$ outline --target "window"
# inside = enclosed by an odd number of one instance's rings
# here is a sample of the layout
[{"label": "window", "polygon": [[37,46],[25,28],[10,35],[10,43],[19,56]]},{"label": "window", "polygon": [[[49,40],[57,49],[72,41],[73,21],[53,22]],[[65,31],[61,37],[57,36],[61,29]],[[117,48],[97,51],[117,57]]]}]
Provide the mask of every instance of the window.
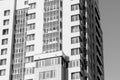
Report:
[{"label": "window", "polygon": [[6,65],[6,59],[1,59],[0,61],[0,65]]},{"label": "window", "polygon": [[35,23],[30,23],[32,24],[28,24],[27,29],[27,30],[31,30],[35,29]]},{"label": "window", "polygon": [[79,9],[80,5],[81,4],[75,4],[71,5],[71,11],[79,10],[80,8]]},{"label": "window", "polygon": [[36,8],[36,3],[30,3],[29,6],[30,6],[29,9],[33,9]]},{"label": "window", "polygon": [[34,51],[34,45],[30,45],[26,46],[26,52],[29,52]]},{"label": "window", "polygon": [[79,43],[80,41],[80,37],[78,36],[76,37],[72,37],[71,40],[71,44]]},{"label": "window", "polygon": [[4,69],[2,70],[0,70],[0,76],[4,76],[5,75],[5,71],[7,70]]},{"label": "window", "polygon": [[3,30],[2,34],[5,35],[7,35],[9,31],[9,29],[3,29]]},{"label": "window", "polygon": [[27,35],[27,41],[30,41],[35,39],[35,34],[31,34]]},{"label": "window", "polygon": [[62,60],[62,58],[60,57],[56,58],[47,59],[38,61],[37,61],[36,65],[37,69],[39,67],[49,66],[61,64]]},{"label": "window", "polygon": [[[46,53],[50,52],[54,52],[60,50],[60,43],[55,43],[51,44],[43,45],[43,51],[46,51]],[[46,40],[48,41],[44,41],[48,43],[50,40]],[[58,40],[58,38],[55,39]],[[55,41],[55,40],[54,39],[54,41]]]},{"label": "window", "polygon": [[33,60],[33,56],[30,56],[25,58],[25,62],[28,63],[33,62],[34,58]]},{"label": "window", "polygon": [[77,26],[72,26],[71,28],[71,32],[74,33],[75,32],[79,32],[80,30],[80,25],[75,25]]},{"label": "window", "polygon": [[24,5],[27,5],[28,3],[28,1],[26,1],[25,0]]},{"label": "window", "polygon": [[[59,1],[55,0],[51,1],[47,0],[45,0],[44,6],[45,4],[44,9],[46,11],[51,11],[49,10],[59,9],[59,4],[58,6],[59,2]],[[62,1],[60,1],[60,6],[62,7]],[[47,6],[50,5],[49,7]]]},{"label": "window", "polygon": [[76,15],[72,15],[71,18],[72,23],[74,21],[76,21],[80,20],[80,15],[78,14]]},{"label": "window", "polygon": [[75,49],[71,49],[71,55],[77,55],[81,53],[80,48],[73,48]]},{"label": "window", "polygon": [[28,20],[33,19],[35,19],[36,15],[35,13],[30,13],[32,14],[28,14]]},{"label": "window", "polygon": [[28,67],[30,68],[25,68],[25,73],[26,75],[33,74],[34,74],[34,67]]},{"label": "window", "polygon": [[73,80],[80,79],[81,75],[81,73],[79,72],[75,72],[71,74],[71,80]]},{"label": "window", "polygon": [[68,66],[70,67],[68,68],[76,67],[80,67],[80,59],[75,60],[69,61]]},{"label": "window", "polygon": [[3,25],[9,25],[9,19],[7,19],[3,21]]},{"label": "window", "polygon": [[3,49],[1,49],[1,55],[3,55],[7,54],[7,48]]},{"label": "window", "polygon": [[10,15],[10,10],[5,10],[4,12],[4,16],[6,16]]},{"label": "window", "polygon": [[51,78],[55,78],[56,73],[55,70],[49,70],[51,71],[40,72],[39,75],[39,80],[47,79]]},{"label": "window", "polygon": [[2,39],[2,45],[4,45],[8,44],[8,39],[6,38],[7,39]]}]

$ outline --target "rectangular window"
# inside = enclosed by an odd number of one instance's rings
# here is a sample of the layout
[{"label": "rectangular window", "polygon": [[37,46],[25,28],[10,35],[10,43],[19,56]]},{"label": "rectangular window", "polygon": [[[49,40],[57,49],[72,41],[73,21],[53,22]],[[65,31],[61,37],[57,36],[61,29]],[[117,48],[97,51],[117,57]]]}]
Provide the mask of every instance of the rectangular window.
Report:
[{"label": "rectangular window", "polygon": [[35,39],[35,34],[31,34],[27,35],[27,41],[30,41]]},{"label": "rectangular window", "polygon": [[33,62],[34,58],[33,60],[33,56],[30,56],[25,58],[25,62],[28,63]]},{"label": "rectangular window", "polygon": [[39,67],[51,66],[61,64],[62,60],[61,57],[57,57],[59,58],[53,58],[49,59],[41,60],[36,63],[36,67],[38,68]]},{"label": "rectangular window", "polygon": [[80,8],[80,4],[75,4],[71,5],[71,11],[79,10]]},{"label": "rectangular window", "polygon": [[9,25],[9,19],[7,19],[3,21],[3,25]]},{"label": "rectangular window", "polygon": [[72,22],[80,20],[80,15],[78,13],[77,15],[73,15],[71,16],[71,20]]},{"label": "rectangular window", "polygon": [[1,55],[6,55],[7,53],[7,48],[3,49],[1,49]]},{"label": "rectangular window", "polygon": [[39,80],[41,80],[46,79],[55,78],[56,73],[55,70],[49,70],[51,71],[40,72],[39,75]]},{"label": "rectangular window", "polygon": [[6,38],[7,39],[2,39],[2,45],[4,45],[8,44],[8,39]]},{"label": "rectangular window", "polygon": [[72,26],[71,28],[71,32],[74,33],[75,32],[79,32],[80,30],[80,25],[75,25],[77,26]]},{"label": "rectangular window", "polygon": [[3,30],[2,34],[5,35],[7,35],[9,31],[9,29],[3,29]]},{"label": "rectangular window", "polygon": [[28,20],[35,19],[36,15],[35,13],[30,13],[32,14],[28,14]]},{"label": "rectangular window", "polygon": [[29,9],[33,9],[36,8],[36,3],[30,3],[29,6],[30,6]]},{"label": "rectangular window", "polygon": [[26,46],[26,52],[29,52],[34,51],[34,45],[30,45]]},{"label": "rectangular window", "polygon": [[80,37],[78,36],[76,37],[72,37],[71,40],[71,44],[79,43],[80,41]]},{"label": "rectangular window", "polygon": [[1,59],[0,61],[0,65],[6,65],[6,59]]},{"label": "rectangular window", "polygon": [[75,80],[80,79],[81,75],[80,76],[80,72],[75,72],[71,74],[71,80]]},{"label": "rectangular window", "polygon": [[68,65],[70,68],[75,67],[80,67],[80,59],[76,59],[76,60],[69,61]]},{"label": "rectangular window", "polygon": [[75,49],[71,49],[71,55],[77,55],[81,53],[80,48],[73,48]]},{"label": "rectangular window", "polygon": [[25,0],[24,5],[27,5],[28,3],[28,1],[26,1]]},{"label": "rectangular window", "polygon": [[35,23],[30,23],[32,24],[28,24],[27,29],[27,30],[31,30],[35,29]]},{"label": "rectangular window", "polygon": [[6,70],[4,69],[2,70],[0,70],[0,76],[5,76]]},{"label": "rectangular window", "polygon": [[4,16],[6,16],[10,15],[10,10],[5,10],[4,12]]},{"label": "rectangular window", "polygon": [[25,68],[25,73],[26,75],[33,74],[34,74],[34,67],[28,67],[30,68]]}]

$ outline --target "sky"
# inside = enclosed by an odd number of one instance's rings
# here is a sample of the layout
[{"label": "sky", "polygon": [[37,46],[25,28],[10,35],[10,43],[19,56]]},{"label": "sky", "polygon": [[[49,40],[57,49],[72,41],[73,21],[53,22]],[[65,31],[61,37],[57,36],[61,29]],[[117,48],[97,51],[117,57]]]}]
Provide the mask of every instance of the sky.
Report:
[{"label": "sky", "polygon": [[105,80],[120,80],[120,35],[119,37],[120,33],[120,0],[99,0],[99,5],[101,17],[101,25],[103,32],[104,48],[104,58],[105,74]]}]

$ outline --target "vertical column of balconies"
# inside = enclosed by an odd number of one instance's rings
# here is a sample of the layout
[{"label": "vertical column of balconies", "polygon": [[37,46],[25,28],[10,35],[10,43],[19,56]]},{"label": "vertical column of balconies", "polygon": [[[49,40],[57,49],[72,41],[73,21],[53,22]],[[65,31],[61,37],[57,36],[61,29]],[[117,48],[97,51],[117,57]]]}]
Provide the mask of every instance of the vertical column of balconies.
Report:
[{"label": "vertical column of balconies", "polygon": [[24,66],[25,61],[24,63],[25,59],[25,51],[26,39],[25,41],[26,35],[26,19],[27,9],[25,8],[26,9],[22,9],[16,10],[15,21],[16,21],[14,27],[14,42],[13,53],[12,68],[12,80],[24,80],[24,70],[25,64]]},{"label": "vertical column of balconies", "polygon": [[95,13],[95,24],[96,22],[95,27],[96,35],[95,36],[96,44],[95,48],[96,46],[96,74],[97,72],[96,79],[99,80],[103,80],[104,78],[104,69],[103,56],[103,47],[102,36],[102,32],[100,24],[100,15],[98,7],[98,0],[96,0],[95,3],[94,9]]},{"label": "vertical column of balconies", "polygon": [[60,0],[49,0],[51,1],[45,0],[44,5],[44,20],[43,31],[44,29],[43,38],[43,53],[48,53],[58,51],[62,49],[62,1]]},{"label": "vertical column of balconies", "polygon": [[[87,69],[88,71],[88,64],[87,66],[88,61],[87,56],[88,56],[87,51],[87,42],[88,44],[87,35],[88,34],[87,31],[88,26],[87,23],[87,15],[86,17],[87,11],[86,7],[87,3],[87,0],[82,0],[82,5],[81,3],[82,7],[82,24],[80,33],[81,37],[81,45],[80,43],[81,47],[82,53],[80,56],[81,62],[81,73],[84,75],[82,76],[81,77],[82,80],[87,80],[88,76]],[[81,22],[80,21],[80,23],[81,23]]]}]

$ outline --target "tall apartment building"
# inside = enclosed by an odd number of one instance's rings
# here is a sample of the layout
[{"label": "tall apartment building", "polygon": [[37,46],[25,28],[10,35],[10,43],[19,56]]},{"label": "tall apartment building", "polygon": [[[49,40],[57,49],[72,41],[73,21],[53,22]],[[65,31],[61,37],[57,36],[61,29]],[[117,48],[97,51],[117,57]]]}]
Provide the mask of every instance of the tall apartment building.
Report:
[{"label": "tall apartment building", "polygon": [[99,4],[98,0],[0,0],[0,80],[56,80],[104,80],[104,73],[103,50],[103,33],[100,26],[100,14],[98,4]]}]

